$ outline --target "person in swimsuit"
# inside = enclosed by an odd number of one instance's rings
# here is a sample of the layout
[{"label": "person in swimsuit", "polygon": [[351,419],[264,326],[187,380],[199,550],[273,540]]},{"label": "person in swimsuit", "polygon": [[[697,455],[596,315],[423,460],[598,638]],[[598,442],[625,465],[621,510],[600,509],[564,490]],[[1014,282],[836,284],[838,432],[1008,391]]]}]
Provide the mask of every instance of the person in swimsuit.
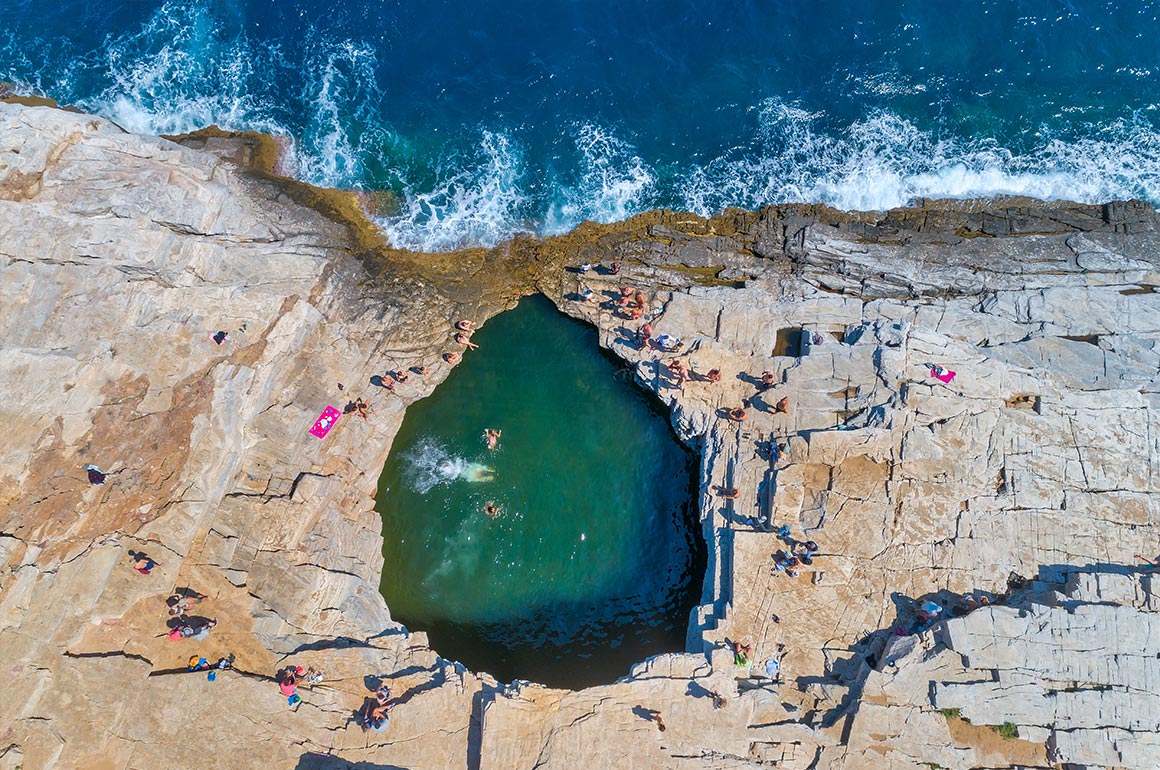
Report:
[{"label": "person in swimsuit", "polygon": [[487,448],[493,450],[497,448],[499,440],[502,434],[502,431],[497,429],[485,428],[483,435]]}]

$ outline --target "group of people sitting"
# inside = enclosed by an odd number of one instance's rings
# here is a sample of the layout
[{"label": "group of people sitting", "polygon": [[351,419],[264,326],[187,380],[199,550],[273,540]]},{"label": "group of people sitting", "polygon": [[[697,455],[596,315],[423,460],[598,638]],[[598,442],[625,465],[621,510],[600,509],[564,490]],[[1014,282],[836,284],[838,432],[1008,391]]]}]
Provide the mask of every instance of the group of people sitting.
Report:
[{"label": "group of people sitting", "polygon": [[[457,344],[462,345],[467,349],[477,349],[479,346],[471,341],[470,336],[476,329],[476,325],[472,321],[465,319],[461,319],[454,324],[456,331],[453,336],[453,339]],[[458,363],[461,359],[461,353],[455,351],[451,351],[443,354],[443,359],[447,362],[453,364]]]},{"label": "group of people sitting", "polygon": [[619,292],[619,297],[616,301],[616,309],[630,320],[639,320],[645,315],[647,308],[647,299],[644,293],[638,289],[630,287],[620,287]]}]

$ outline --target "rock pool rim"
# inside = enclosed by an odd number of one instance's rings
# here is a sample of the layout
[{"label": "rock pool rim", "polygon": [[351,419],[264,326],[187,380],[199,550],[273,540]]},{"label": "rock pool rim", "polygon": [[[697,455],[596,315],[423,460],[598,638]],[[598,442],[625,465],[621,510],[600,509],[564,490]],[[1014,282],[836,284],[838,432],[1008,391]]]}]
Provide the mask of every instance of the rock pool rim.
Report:
[{"label": "rock pool rim", "polygon": [[[686,653],[696,607],[703,603],[708,549],[699,519],[700,454],[677,435],[669,408],[657,394],[634,380],[634,368],[599,343],[598,329],[589,321],[569,315],[542,293],[533,293],[490,321],[505,317],[502,328],[488,327],[501,336],[485,341],[477,366],[438,384],[425,411],[406,414],[382,468],[375,508],[383,520],[384,569],[379,589],[399,624],[426,633],[433,651],[498,681],[535,681],[556,689],[579,690],[623,680],[642,662],[658,655]],[[435,443],[453,456],[475,462],[464,431],[489,412],[517,422],[520,405],[570,392],[573,381],[583,402],[565,432],[513,424],[525,440],[543,440],[544,462],[526,466],[519,450],[498,458],[497,469],[512,480],[493,491],[516,507],[517,517],[499,531],[485,525],[471,512],[481,491],[453,482],[429,498],[407,480],[415,470],[406,457]],[[574,469],[576,481],[553,482],[546,500],[535,479],[567,459],[570,431],[603,417],[609,417],[578,446],[586,459]],[[544,344],[544,336],[560,340],[560,353],[543,358],[544,367],[518,384],[502,379],[526,348]],[[568,538],[594,527],[601,535],[568,558]],[[608,438],[623,428],[641,437],[625,446]],[[656,532],[644,550],[623,545]],[[481,400],[461,415],[464,391]],[[553,515],[552,494],[565,494],[568,501]],[[610,502],[584,503],[587,490]],[[525,592],[517,584],[527,579],[538,586]],[[621,517],[620,500],[633,515]],[[616,477],[607,489],[598,479]],[[557,514],[570,524],[552,525]],[[423,591],[406,589],[422,580]]]}]

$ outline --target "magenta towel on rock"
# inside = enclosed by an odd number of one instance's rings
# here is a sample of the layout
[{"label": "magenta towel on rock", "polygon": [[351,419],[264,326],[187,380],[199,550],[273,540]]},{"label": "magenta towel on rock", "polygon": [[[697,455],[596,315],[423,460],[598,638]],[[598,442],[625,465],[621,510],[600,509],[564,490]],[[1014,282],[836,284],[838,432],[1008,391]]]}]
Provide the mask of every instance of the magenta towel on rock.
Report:
[{"label": "magenta towel on rock", "polygon": [[309,433],[320,439],[325,437],[341,415],[341,412],[333,406],[328,405],[323,411],[310,430]]}]

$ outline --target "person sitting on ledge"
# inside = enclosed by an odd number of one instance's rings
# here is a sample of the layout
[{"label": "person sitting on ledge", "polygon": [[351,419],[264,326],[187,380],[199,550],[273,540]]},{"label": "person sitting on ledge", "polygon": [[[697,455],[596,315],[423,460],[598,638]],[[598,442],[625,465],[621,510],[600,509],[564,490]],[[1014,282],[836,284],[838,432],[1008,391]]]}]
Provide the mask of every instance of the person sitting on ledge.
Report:
[{"label": "person sitting on ledge", "polygon": [[474,331],[476,327],[474,323],[465,319],[464,320],[460,320],[455,323],[455,328],[460,331],[469,333]]},{"label": "person sitting on ledge", "polygon": [[739,498],[740,494],[740,490],[734,487],[727,487],[721,486],[719,488],[718,495],[722,498],[728,500],[734,500]]},{"label": "person sitting on ledge", "polygon": [[649,345],[652,337],[653,330],[651,324],[646,321],[636,332],[638,347],[642,349]]},{"label": "person sitting on ledge", "polygon": [[464,345],[471,349],[477,349],[479,344],[472,343],[467,335],[463,333],[458,333],[453,337],[456,343]]},{"label": "person sitting on ledge", "polygon": [[455,352],[448,352],[443,355],[444,360],[448,363],[453,364],[458,363],[461,357],[459,353]]},{"label": "person sitting on ledge", "polygon": [[368,414],[374,412],[370,404],[359,397],[355,402],[355,413],[365,420],[368,419]]},{"label": "person sitting on ledge", "polygon": [[748,643],[742,643],[738,641],[733,643],[733,649],[735,656],[734,661],[735,665],[742,667],[748,667],[750,663],[750,657],[752,654],[752,645]]}]

